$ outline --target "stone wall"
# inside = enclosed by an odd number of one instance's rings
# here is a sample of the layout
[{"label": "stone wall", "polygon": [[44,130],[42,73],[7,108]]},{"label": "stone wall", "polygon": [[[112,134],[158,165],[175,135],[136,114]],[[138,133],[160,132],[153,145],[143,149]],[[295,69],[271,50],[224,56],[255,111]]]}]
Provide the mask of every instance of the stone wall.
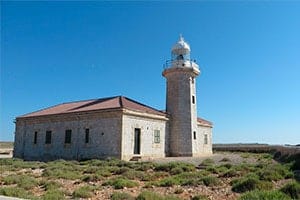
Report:
[{"label": "stone wall", "polygon": [[[166,152],[166,148],[168,145],[166,137],[168,137],[167,122],[167,118],[162,116],[146,115],[148,114],[142,115],[136,115],[139,113],[132,112],[128,112],[123,115],[123,119],[122,121],[123,125],[122,144],[122,160],[128,160],[135,156],[140,156],[144,158],[157,157],[165,157]],[[134,155],[134,132],[135,128],[139,128],[141,130],[140,151],[140,155]],[[160,134],[160,142],[155,144],[154,139],[154,130],[159,130]]]},{"label": "stone wall", "polygon": [[[196,139],[194,140],[193,151],[193,156],[201,156],[209,154],[212,154],[212,127],[198,124],[197,134],[196,135]],[[207,135],[207,144],[205,144],[204,139],[205,139],[205,135]]]},{"label": "stone wall", "polygon": [[[114,157],[121,158],[121,137],[122,118],[121,112],[104,112],[100,113],[94,112],[95,113],[61,115],[48,117],[50,116],[27,118],[21,118],[17,119],[16,126],[14,154],[14,157],[23,158],[27,160],[49,160],[61,158],[64,159],[84,159],[93,158]],[[65,131],[68,129],[72,130],[71,144],[65,144]],[[46,131],[52,131],[52,139],[51,144],[45,144]],[[85,143],[85,129],[89,129],[89,143]],[[37,143],[34,145],[34,133],[37,132]]]}]

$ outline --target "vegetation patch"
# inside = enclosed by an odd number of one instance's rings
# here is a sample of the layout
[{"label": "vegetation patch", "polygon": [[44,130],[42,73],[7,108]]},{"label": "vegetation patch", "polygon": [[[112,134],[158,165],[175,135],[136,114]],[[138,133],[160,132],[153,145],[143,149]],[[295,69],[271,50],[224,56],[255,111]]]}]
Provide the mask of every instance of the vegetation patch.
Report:
[{"label": "vegetation patch", "polygon": [[23,188],[15,187],[1,187],[0,190],[0,195],[16,197],[21,198],[28,199],[32,199],[33,197],[33,195],[29,192]]},{"label": "vegetation patch", "polygon": [[45,194],[42,197],[43,200],[60,200],[65,199],[64,192],[60,190],[56,189],[49,189],[51,190],[47,190]]},{"label": "vegetation patch", "polygon": [[293,199],[300,199],[300,184],[298,182],[294,181],[289,183],[288,183],[281,188],[280,191],[286,194],[292,198]]},{"label": "vegetation patch", "polygon": [[291,200],[290,197],[283,193],[279,191],[265,191],[255,190],[246,193],[240,196],[239,200]]},{"label": "vegetation patch", "polygon": [[134,200],[135,198],[129,194],[128,193],[118,192],[113,192],[113,194],[111,196],[111,200]]},{"label": "vegetation patch", "polygon": [[80,187],[75,190],[74,191],[72,195],[75,198],[89,198],[93,196],[93,192],[95,189],[94,187],[90,186],[84,186]]},{"label": "vegetation patch", "polygon": [[154,192],[148,191],[144,191],[138,195],[136,199],[137,200],[180,200],[180,198],[174,196],[166,195],[168,196],[163,196]]},{"label": "vegetation patch", "polygon": [[245,178],[237,179],[238,180],[234,181],[233,180],[232,191],[236,192],[241,193],[253,190],[269,190],[273,188],[273,184],[270,182],[262,181],[255,178],[249,177]]},{"label": "vegetation patch", "polygon": [[123,189],[125,187],[130,188],[138,186],[138,183],[127,179],[121,178],[115,178],[103,183],[102,185],[105,186],[109,185],[114,187],[114,189]]},{"label": "vegetation patch", "polygon": [[26,190],[28,190],[38,185],[38,181],[34,178],[27,175],[9,175],[5,177],[2,180],[6,185],[17,184],[17,186]]}]

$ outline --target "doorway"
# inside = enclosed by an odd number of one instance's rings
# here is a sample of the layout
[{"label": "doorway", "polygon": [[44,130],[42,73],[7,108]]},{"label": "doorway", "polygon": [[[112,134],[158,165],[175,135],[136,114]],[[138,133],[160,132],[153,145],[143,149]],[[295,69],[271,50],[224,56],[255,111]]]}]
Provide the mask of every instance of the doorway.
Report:
[{"label": "doorway", "polygon": [[134,154],[140,154],[140,150],[141,134],[141,129],[139,128],[135,128],[134,131]]}]

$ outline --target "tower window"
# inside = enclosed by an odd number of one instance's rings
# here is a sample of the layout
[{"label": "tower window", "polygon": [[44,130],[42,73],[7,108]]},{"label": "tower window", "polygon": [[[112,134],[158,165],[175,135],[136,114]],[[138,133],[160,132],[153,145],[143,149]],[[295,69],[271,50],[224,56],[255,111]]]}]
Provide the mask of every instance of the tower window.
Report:
[{"label": "tower window", "polygon": [[154,143],[160,143],[160,130],[154,130]]},{"label": "tower window", "polygon": [[65,133],[65,144],[70,144],[71,142],[71,140],[72,130],[66,130]]},{"label": "tower window", "polygon": [[50,131],[46,131],[45,144],[51,144],[51,138],[52,132]]},{"label": "tower window", "polygon": [[85,129],[85,143],[89,143],[89,129]]},{"label": "tower window", "polygon": [[204,136],[204,144],[208,144],[208,135],[206,133]]},{"label": "tower window", "polygon": [[193,135],[194,140],[196,140],[196,130],[195,132],[194,130]]},{"label": "tower window", "polygon": [[195,104],[195,96],[193,94],[192,99],[192,103]]},{"label": "tower window", "polygon": [[36,144],[37,144],[37,132],[34,132],[34,139],[33,143]]}]

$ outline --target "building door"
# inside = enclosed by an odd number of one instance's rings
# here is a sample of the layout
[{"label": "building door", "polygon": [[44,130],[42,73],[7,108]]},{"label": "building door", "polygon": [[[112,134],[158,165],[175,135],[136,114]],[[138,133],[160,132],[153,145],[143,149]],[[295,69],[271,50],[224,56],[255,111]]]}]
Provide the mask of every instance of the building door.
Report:
[{"label": "building door", "polygon": [[140,154],[140,147],[141,137],[140,139],[141,135],[141,129],[139,128],[135,128],[134,131],[134,154]]}]

